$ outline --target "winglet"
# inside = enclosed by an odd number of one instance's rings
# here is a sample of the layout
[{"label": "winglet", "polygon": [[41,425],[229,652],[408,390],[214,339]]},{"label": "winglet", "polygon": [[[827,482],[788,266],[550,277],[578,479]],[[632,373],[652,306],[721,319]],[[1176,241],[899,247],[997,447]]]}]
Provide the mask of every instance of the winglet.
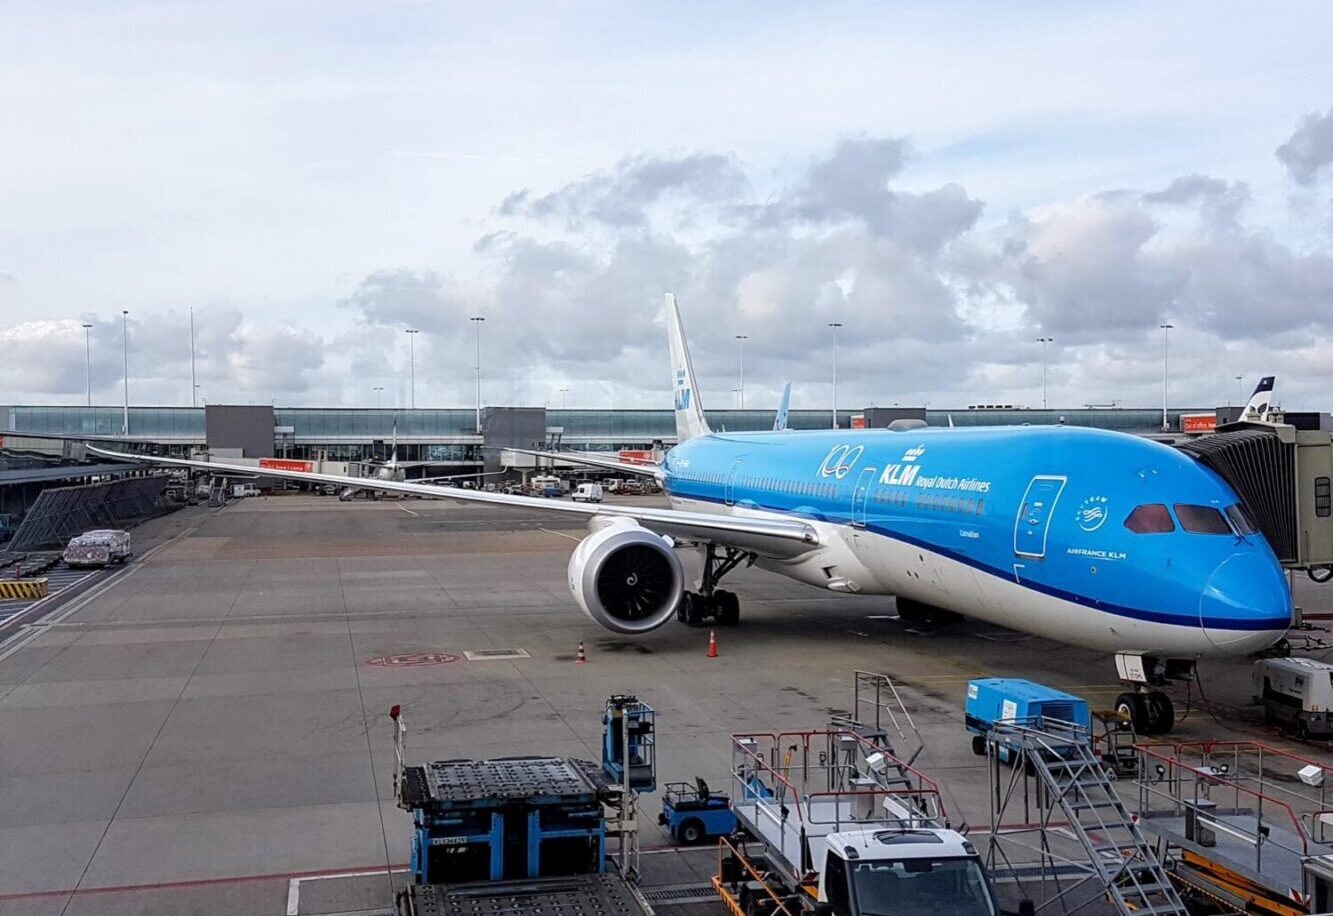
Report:
[{"label": "winglet", "polygon": [[711,433],[698,394],[698,388],[688,349],[678,306],[674,294],[666,292],[665,299],[667,313],[669,344],[671,358],[675,416],[678,442],[682,442]]},{"label": "winglet", "polygon": [[792,382],[787,382],[784,389],[778,408],[773,428],[774,431],[782,431],[787,429],[792,387]]},{"label": "winglet", "polygon": [[1268,376],[1260,379],[1249,401],[1240,415],[1241,420],[1267,421],[1270,409],[1275,381],[1275,376]]}]

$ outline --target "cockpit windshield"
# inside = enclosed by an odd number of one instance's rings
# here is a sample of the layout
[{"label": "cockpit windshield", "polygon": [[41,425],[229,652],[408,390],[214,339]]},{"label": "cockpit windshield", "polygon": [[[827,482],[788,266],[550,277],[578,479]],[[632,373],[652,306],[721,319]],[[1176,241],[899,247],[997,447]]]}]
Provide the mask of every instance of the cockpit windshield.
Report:
[{"label": "cockpit windshield", "polygon": [[1233,533],[1230,525],[1217,508],[1209,506],[1186,504],[1175,504],[1174,509],[1182,528],[1188,532],[1208,534],[1220,534],[1225,535]]},{"label": "cockpit windshield", "polygon": [[1257,525],[1242,504],[1238,503],[1227,507],[1226,514],[1238,534],[1242,536],[1256,534],[1259,530]]},{"label": "cockpit windshield", "polygon": [[856,902],[856,912],[864,916],[918,916],[925,913],[934,916],[996,916],[990,891],[978,862],[968,857],[896,861],[879,860],[849,863]]},{"label": "cockpit windshield", "polygon": [[1168,533],[1175,530],[1175,526],[1167,506],[1163,504],[1144,504],[1135,508],[1126,519],[1124,523],[1125,527],[1134,533]]}]

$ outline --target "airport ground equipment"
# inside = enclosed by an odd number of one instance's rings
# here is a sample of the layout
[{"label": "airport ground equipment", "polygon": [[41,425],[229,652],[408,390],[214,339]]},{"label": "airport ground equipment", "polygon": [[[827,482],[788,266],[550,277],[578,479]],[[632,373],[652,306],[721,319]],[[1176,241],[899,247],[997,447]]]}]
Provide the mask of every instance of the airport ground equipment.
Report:
[{"label": "airport ground equipment", "polygon": [[639,872],[638,794],[656,790],[656,744],[655,711],[636,697],[629,695],[614,695],[606,701],[603,714],[602,767],[601,777],[606,784],[604,799],[607,809],[606,832],[617,840],[616,857],[622,874],[631,879],[637,879]]},{"label": "airport ground equipment", "polygon": [[1170,874],[1186,897],[1216,913],[1255,913],[1285,916],[1333,912],[1333,804],[1326,783],[1330,765],[1252,741],[1209,741],[1138,746],[1141,757],[1138,781],[1140,825],[1159,840]]},{"label": "airport ground equipment", "polygon": [[[626,875],[607,855],[607,838],[616,827],[616,818],[626,809],[621,787],[609,784],[604,768],[594,761],[567,758],[516,757],[487,760],[451,759],[416,765],[406,764],[406,728],[399,706],[389,713],[395,722],[395,793],[398,806],[412,813],[413,825],[409,885],[397,897],[398,912],[404,916],[513,912],[558,912],[639,915],[653,912]],[[617,704],[617,709],[640,713],[633,698],[614,698],[634,702]],[[626,720],[622,714],[614,723],[624,731]]]},{"label": "airport ground equipment", "polygon": [[60,557],[71,568],[84,567],[104,567],[127,562],[132,555],[131,536],[124,530],[105,529],[86,532],[71,539]]},{"label": "airport ground equipment", "polygon": [[712,885],[732,913],[837,914],[911,913],[994,914],[999,909],[975,848],[963,835],[949,827],[937,784],[878,744],[853,731],[834,729],[773,734],[745,734],[732,736],[732,806],[739,823],[755,841],[720,839],[719,868]]},{"label": "airport ground equipment", "polygon": [[[1015,678],[977,678],[967,683],[964,721],[966,728],[972,735],[972,751],[979,756],[986,756],[988,747],[987,736],[997,722],[1028,721],[1045,718],[1050,720],[1074,723],[1086,731],[1092,726],[1088,704],[1081,698],[1028,680]],[[1002,741],[998,746],[1002,761],[1010,761],[1012,751]]]},{"label": "airport ground equipment", "polygon": [[1101,729],[1093,735],[1094,747],[1103,763],[1103,768],[1112,779],[1132,779],[1138,775],[1139,756],[1136,747],[1138,738],[1130,718],[1115,710],[1093,711],[1093,727]]},{"label": "airport ground equipment", "polygon": [[[1184,903],[1136,820],[1121,800],[1085,725],[1038,716],[1030,719],[996,720],[986,732],[992,805],[987,868],[1021,875],[1025,866],[1036,863],[1040,887],[1026,886],[1040,909],[1059,907],[1068,913],[1105,899],[1121,916],[1187,916]],[[1013,766],[1001,761],[1007,751]]]},{"label": "airport ground equipment", "polygon": [[1303,740],[1333,737],[1333,664],[1309,658],[1264,658],[1255,662],[1252,670],[1254,703],[1262,705],[1267,720],[1282,723],[1286,732]]},{"label": "airport ground equipment", "polygon": [[697,844],[708,838],[730,835],[734,831],[737,823],[728,796],[713,793],[702,779],[696,779],[694,783],[682,782],[667,784],[663,793],[662,808],[658,820],[660,825],[666,827],[674,840],[689,845]]}]

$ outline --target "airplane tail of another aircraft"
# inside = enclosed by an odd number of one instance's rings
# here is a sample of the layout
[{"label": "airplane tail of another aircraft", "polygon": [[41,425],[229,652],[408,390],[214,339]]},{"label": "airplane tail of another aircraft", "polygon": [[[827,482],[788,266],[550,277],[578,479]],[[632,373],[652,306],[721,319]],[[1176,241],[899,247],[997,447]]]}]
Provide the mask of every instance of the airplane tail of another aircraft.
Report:
[{"label": "airplane tail of another aircraft", "polygon": [[675,295],[668,292],[665,296],[674,397],[674,408],[678,442],[682,442],[711,433],[698,394],[698,390]]},{"label": "airplane tail of another aircraft", "polygon": [[782,431],[787,429],[792,387],[792,383],[787,381],[778,408],[773,428],[774,431]]},{"label": "airplane tail of another aircraft", "polygon": [[1267,421],[1270,409],[1275,381],[1274,375],[1261,378],[1252,395],[1241,414],[1241,420],[1248,420]]}]

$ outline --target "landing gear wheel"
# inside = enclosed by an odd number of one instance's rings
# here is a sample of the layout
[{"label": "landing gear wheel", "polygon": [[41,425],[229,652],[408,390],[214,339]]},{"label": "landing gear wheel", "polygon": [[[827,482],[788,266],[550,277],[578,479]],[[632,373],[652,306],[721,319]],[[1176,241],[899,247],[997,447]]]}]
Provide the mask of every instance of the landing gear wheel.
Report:
[{"label": "landing gear wheel", "polygon": [[1168,695],[1160,690],[1153,690],[1146,696],[1146,704],[1149,728],[1146,734],[1161,735],[1169,733],[1173,728],[1175,719],[1174,712],[1174,707]]},{"label": "landing gear wheel", "polygon": [[730,591],[716,591],[713,597],[714,604],[718,624],[722,626],[735,626],[739,624],[740,608],[738,596]]},{"label": "landing gear wheel", "polygon": [[701,822],[695,819],[690,819],[681,824],[678,832],[681,842],[687,845],[694,845],[700,842],[703,837],[703,828]]},{"label": "landing gear wheel", "polygon": [[973,735],[971,741],[971,748],[973,753],[977,756],[986,756],[986,740],[984,736],[980,735]]},{"label": "landing gear wheel", "polygon": [[1115,707],[1117,713],[1128,717],[1134,730],[1137,734],[1146,735],[1151,734],[1147,702],[1143,695],[1136,693],[1124,693],[1117,697]]},{"label": "landing gear wheel", "polygon": [[677,608],[677,618],[688,626],[699,627],[703,625],[704,612],[706,604],[703,596],[692,592],[685,592]]}]

